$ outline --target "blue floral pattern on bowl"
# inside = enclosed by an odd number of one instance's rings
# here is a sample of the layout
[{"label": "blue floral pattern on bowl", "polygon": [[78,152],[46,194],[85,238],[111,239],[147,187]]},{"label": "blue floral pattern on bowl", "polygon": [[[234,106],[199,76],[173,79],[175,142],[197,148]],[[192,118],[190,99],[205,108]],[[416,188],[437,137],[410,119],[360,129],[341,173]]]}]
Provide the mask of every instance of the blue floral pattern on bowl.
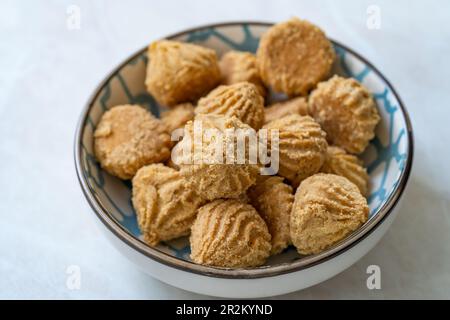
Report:
[{"label": "blue floral pattern on bowl", "polygon": [[[110,76],[96,96],[82,125],[81,162],[82,173],[91,191],[98,202],[112,218],[133,236],[141,240],[141,235],[131,201],[131,183],[111,176],[101,169],[93,154],[93,133],[98,122],[104,111],[118,104],[141,104],[158,117],[162,109],[146,91],[144,83],[147,59],[146,50],[141,50]],[[373,68],[353,52],[339,44],[334,43],[337,56],[335,67],[335,72],[344,76],[355,78],[362,83],[372,92],[382,119],[377,128],[376,135],[363,155],[363,159],[370,175],[369,197],[370,219],[374,218],[393,193],[404,170],[410,146],[407,134],[407,120],[391,87]],[[215,49],[219,56],[229,50],[256,52],[261,34],[269,28],[266,24],[232,24],[202,28],[175,36],[174,40],[190,42]],[[190,249],[187,237],[158,245],[157,249],[181,259],[189,260]],[[292,247],[272,258],[266,264],[271,265],[302,259]]]}]

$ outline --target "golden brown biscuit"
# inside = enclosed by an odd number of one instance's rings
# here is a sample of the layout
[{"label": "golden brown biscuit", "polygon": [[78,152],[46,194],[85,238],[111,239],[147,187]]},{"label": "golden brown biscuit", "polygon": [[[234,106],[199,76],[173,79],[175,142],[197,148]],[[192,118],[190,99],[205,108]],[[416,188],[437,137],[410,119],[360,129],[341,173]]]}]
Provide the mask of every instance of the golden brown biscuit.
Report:
[{"label": "golden brown biscuit", "polygon": [[[203,143],[201,143],[201,150],[196,149],[194,142],[194,121],[189,121],[185,127],[185,135],[180,143],[176,146],[176,150],[173,155],[175,163],[180,166],[180,171],[189,183],[189,187],[197,190],[204,199],[211,200],[222,198],[238,198],[241,194],[245,193],[250,186],[254,184],[259,173],[257,165],[249,162],[248,155],[244,155],[243,163],[240,163],[236,157],[231,162],[227,162],[226,152],[228,143],[225,132],[228,129],[254,130],[235,117],[230,118],[217,115],[197,115],[195,120],[197,124],[202,123],[202,131],[199,131],[199,137],[203,137]],[[222,152],[217,159],[215,151],[216,144],[211,142],[214,141],[222,145]],[[206,138],[206,134],[209,129],[217,130],[217,134],[214,134],[212,137]],[[236,139],[230,142],[234,144],[234,150],[237,150]],[[185,151],[190,149],[190,153]]]},{"label": "golden brown biscuit", "polygon": [[185,181],[178,171],[160,164],[152,164],[139,169],[132,181],[132,202],[136,212],[139,226],[144,235],[144,239],[150,246],[156,246],[159,242],[174,239],[189,234],[190,228],[194,221],[196,216],[196,212],[201,203],[200,197],[196,194],[194,190],[187,188]]},{"label": "golden brown biscuit", "polygon": [[94,146],[96,158],[107,172],[122,179],[128,179],[132,178],[138,169],[145,165],[166,160],[170,155],[170,149],[171,143],[170,138],[163,123],[149,112],[143,108],[137,105],[123,105],[114,107],[104,113],[101,118],[94,133]]},{"label": "golden brown biscuit", "polygon": [[196,45],[174,41],[162,40],[154,42],[149,46],[148,53],[149,61],[147,67],[147,74],[145,82],[149,93],[161,104],[171,106],[185,102],[194,102],[203,95],[215,87],[220,81],[221,76],[215,51]]},{"label": "golden brown biscuit", "polygon": [[293,190],[291,186],[283,182],[283,178],[276,176],[260,176],[257,181],[256,185],[249,189],[248,194],[250,202],[255,208],[267,224],[271,239],[272,248],[271,253],[273,255],[280,253],[291,243],[290,236],[290,215],[294,199]]},{"label": "golden brown biscuit", "polygon": [[362,225],[368,218],[369,209],[366,199],[362,196],[357,187],[347,179],[336,175],[319,173],[304,180],[296,191],[295,198],[291,214],[290,227],[291,225],[291,239],[300,254],[316,254],[328,248],[345,237],[350,233]]},{"label": "golden brown biscuit", "polygon": [[347,152],[358,154],[364,151],[369,142],[375,135],[374,131],[376,126],[380,119],[375,103],[371,95],[367,89],[355,80],[350,78],[346,79],[336,75],[327,81],[320,83],[310,96],[309,101],[309,112],[327,133],[327,138],[331,144],[344,148]]},{"label": "golden brown biscuit", "polygon": [[213,90],[205,97],[200,99],[197,107],[195,110],[196,114],[212,114],[223,115],[229,117],[234,116],[236,117],[256,130],[260,129],[264,122],[264,102],[262,97],[254,85],[248,82],[242,82],[230,85],[222,85]]},{"label": "golden brown biscuit", "polygon": [[323,80],[329,75],[335,56],[334,49],[322,30],[307,21],[294,18],[285,22],[277,24],[272,27],[262,36],[256,56],[257,58],[257,64],[261,77],[266,85],[272,87],[275,91],[285,93],[290,96],[303,95],[307,94],[319,81]]},{"label": "golden brown biscuit", "polygon": [[308,115],[308,107],[307,100],[303,97],[297,97],[289,100],[276,103],[269,106],[265,108],[265,123],[281,118],[287,115],[293,114],[297,114],[303,116]]},{"label": "golden brown biscuit", "polygon": [[198,215],[192,227],[190,239],[191,249],[191,259],[196,263],[218,267],[235,268],[255,267],[263,264],[269,255],[271,250],[270,237],[266,224],[251,205],[243,203],[237,200],[230,199],[226,200],[220,199],[205,205],[198,210]]},{"label": "golden brown biscuit", "polygon": [[166,126],[167,130],[171,134],[173,130],[184,127],[184,126],[188,121],[193,119],[195,115],[194,110],[194,106],[190,103],[183,103],[176,106],[171,109],[161,113],[161,119]]},{"label": "golden brown biscuit", "polygon": [[325,159],[327,144],[325,132],[321,129],[319,124],[314,121],[310,116],[301,116],[296,114],[292,114],[273,121],[262,127],[268,130],[269,144],[271,143],[271,134],[272,130],[278,131],[279,137],[279,169],[278,174],[288,179],[295,188],[305,178],[319,171]]},{"label": "golden brown biscuit", "polygon": [[222,84],[228,85],[246,81],[254,84],[257,88],[261,96],[265,97],[266,93],[266,89],[260,77],[259,72],[256,66],[256,56],[249,52],[229,51],[223,55],[219,62],[222,78]]},{"label": "golden brown biscuit", "polygon": [[327,150],[327,155],[324,163],[321,169],[321,172],[334,174],[342,176],[346,178],[356,185],[359,189],[362,195],[366,196],[367,192],[369,177],[366,168],[363,167],[363,163],[359,158],[354,155],[349,154],[341,148],[333,146],[329,146]]}]

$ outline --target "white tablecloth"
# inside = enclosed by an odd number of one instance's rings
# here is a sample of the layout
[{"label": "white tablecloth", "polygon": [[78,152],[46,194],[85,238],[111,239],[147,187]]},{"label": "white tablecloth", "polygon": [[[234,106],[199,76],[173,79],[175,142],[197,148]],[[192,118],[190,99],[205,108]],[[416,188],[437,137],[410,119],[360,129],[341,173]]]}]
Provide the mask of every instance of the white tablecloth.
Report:
[{"label": "white tablecloth", "polygon": [[[410,112],[414,126],[416,146],[415,165],[402,210],[391,228],[376,248],[352,267],[330,280],[311,288],[288,295],[283,298],[450,298],[450,148],[448,144],[450,133],[450,81],[450,40],[450,1],[241,1],[98,1],[0,1],[0,298],[205,298],[161,283],[140,272],[111,246],[96,227],[94,215],[83,197],[75,173],[72,150],[75,125],[85,101],[104,75],[131,53],[155,39],[190,27],[219,21],[248,20],[281,21],[295,15],[310,20],[319,25],[333,38],[353,48],[371,60],[394,84]],[[366,267],[372,264],[380,265],[382,278],[382,290],[368,290],[366,286]],[[80,9],[81,19],[80,30],[67,28],[67,11],[72,3]],[[69,290],[66,270],[73,265],[78,266],[81,273],[80,290]],[[367,20],[374,13],[367,8],[373,4],[380,10],[380,29],[367,28]]]}]

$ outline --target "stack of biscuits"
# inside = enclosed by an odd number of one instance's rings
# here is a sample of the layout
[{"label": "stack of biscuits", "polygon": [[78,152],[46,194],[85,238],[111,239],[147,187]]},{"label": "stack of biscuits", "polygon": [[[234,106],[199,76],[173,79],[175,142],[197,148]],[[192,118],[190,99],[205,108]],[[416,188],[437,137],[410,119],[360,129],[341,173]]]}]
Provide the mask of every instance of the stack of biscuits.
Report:
[{"label": "stack of biscuits", "polygon": [[[148,91],[159,104],[169,108],[159,119],[139,105],[116,105],[104,113],[94,132],[95,154],[102,168],[119,179],[132,179],[132,201],[144,241],[151,246],[190,234],[191,258],[195,263],[224,268],[249,268],[263,265],[269,256],[279,254],[292,244],[301,255],[317,254],[333,246],[367,221],[369,210],[366,197],[368,190],[368,174],[358,156],[365,150],[380,119],[374,100],[366,88],[355,80],[331,74],[336,52],[321,29],[306,21],[294,18],[273,26],[262,36],[256,53],[229,51],[219,59],[215,51],[198,45],[167,40],[157,41],[149,46],[147,72],[145,83]],[[250,161],[218,163],[213,161],[214,151],[230,148],[226,133],[230,130],[268,131],[268,145],[275,145],[271,133],[276,132],[276,150],[279,162],[278,169],[273,175],[262,174],[261,165]],[[219,133],[204,142],[198,155],[180,151],[196,149],[196,122],[201,122],[200,136],[212,131]],[[180,141],[171,141],[172,131],[182,129],[184,135]],[[272,92],[285,94],[286,100],[271,103]],[[245,161],[250,156],[244,152]],[[236,141],[230,145],[237,148]]]}]

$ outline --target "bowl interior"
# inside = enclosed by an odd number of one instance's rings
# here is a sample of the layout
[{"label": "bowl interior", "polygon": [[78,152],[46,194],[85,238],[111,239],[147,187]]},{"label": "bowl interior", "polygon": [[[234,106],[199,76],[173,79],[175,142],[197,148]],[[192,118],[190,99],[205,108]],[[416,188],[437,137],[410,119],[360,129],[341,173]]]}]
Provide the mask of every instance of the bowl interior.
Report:
[{"label": "bowl interior", "polygon": [[[80,158],[81,174],[98,205],[112,218],[113,222],[118,224],[134,237],[141,240],[141,236],[131,201],[131,184],[109,175],[101,169],[93,154],[93,133],[98,122],[104,111],[118,104],[141,104],[158,117],[163,108],[146,92],[144,83],[147,58],[146,50],[142,50],[128,60],[117,69],[96,92],[81,126],[81,135]],[[369,223],[381,212],[381,208],[389,201],[404,171],[409,149],[408,130],[406,117],[391,87],[372,67],[361,58],[341,45],[334,43],[337,54],[334,72],[349,77],[353,77],[364,84],[372,93],[376,101],[382,119],[377,128],[376,136],[362,156],[370,176],[369,198],[370,214]],[[171,39],[196,43],[216,50],[219,56],[229,50],[237,50],[255,52],[261,35],[270,26],[261,24],[245,24],[237,23],[196,29],[176,35]],[[161,244],[155,249],[182,260],[189,261],[190,248],[187,237]],[[294,248],[288,248],[282,253],[269,259],[265,268],[288,263],[306,258],[298,255]]]}]

